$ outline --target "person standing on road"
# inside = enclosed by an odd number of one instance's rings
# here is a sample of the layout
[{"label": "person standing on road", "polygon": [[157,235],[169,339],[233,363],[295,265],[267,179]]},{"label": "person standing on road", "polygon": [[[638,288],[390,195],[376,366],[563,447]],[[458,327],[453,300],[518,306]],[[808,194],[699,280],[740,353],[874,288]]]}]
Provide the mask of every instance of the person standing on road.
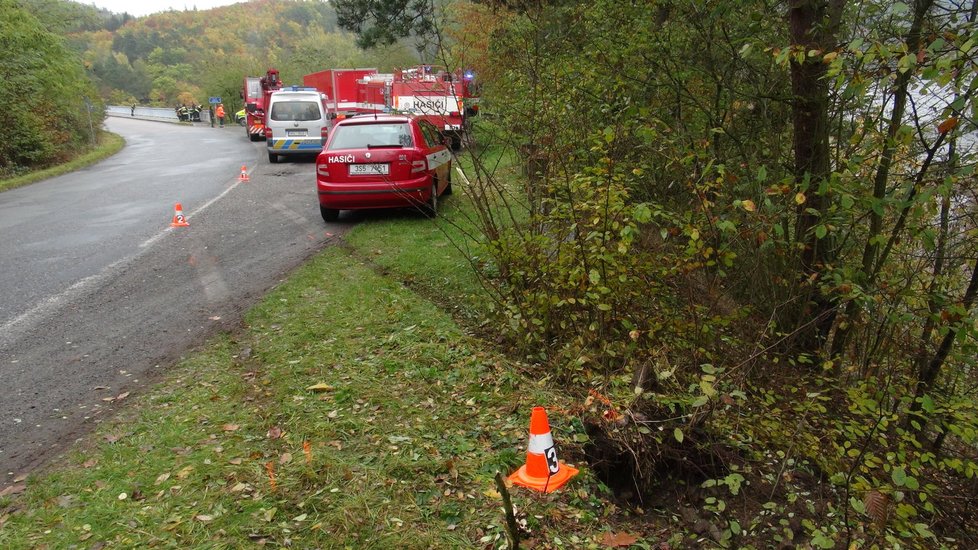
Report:
[{"label": "person standing on road", "polygon": [[134,102],[131,106],[131,117],[134,117],[136,105]]},{"label": "person standing on road", "polygon": [[224,126],[225,111],[222,103],[219,103],[216,108],[216,116],[217,116],[220,128],[223,128]]}]

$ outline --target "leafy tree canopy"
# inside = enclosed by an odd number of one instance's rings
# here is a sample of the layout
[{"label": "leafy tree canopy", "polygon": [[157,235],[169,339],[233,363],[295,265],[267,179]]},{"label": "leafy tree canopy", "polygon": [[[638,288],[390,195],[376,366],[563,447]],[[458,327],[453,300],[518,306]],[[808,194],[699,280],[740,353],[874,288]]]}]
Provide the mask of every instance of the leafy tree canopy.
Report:
[{"label": "leafy tree canopy", "polygon": [[51,31],[45,22],[14,0],[0,0],[0,51],[4,52],[0,59],[0,104],[8,107],[5,122],[5,139],[0,140],[0,175],[11,175],[25,168],[55,163],[68,157],[78,148],[86,146],[92,138],[91,128],[99,126],[102,114],[97,95],[77,55],[66,46],[63,38]]}]

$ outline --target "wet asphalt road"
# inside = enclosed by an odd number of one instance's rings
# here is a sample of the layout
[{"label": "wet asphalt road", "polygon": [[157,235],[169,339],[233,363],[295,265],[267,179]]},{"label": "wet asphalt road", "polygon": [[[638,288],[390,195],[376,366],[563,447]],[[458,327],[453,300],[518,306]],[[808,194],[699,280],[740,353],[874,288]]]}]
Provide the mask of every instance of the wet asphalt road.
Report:
[{"label": "wet asphalt road", "polygon": [[[84,170],[0,194],[0,468],[0,488],[48,462],[113,409],[102,399],[138,390],[187,351],[219,331],[238,327],[242,313],[305,259],[339,237],[350,224],[325,224],[318,213],[313,162],[305,160],[268,165],[263,142],[250,143],[240,127],[216,129],[110,117],[105,126],[126,138],[127,146],[115,156]],[[181,203],[191,227],[169,228],[176,202]],[[250,171],[250,182],[237,181],[242,164]]]}]

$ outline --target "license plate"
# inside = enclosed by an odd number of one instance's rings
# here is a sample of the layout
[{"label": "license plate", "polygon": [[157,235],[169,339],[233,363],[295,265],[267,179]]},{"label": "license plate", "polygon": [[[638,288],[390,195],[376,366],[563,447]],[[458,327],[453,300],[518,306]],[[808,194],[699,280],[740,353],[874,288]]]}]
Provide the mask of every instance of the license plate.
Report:
[{"label": "license plate", "polygon": [[372,164],[349,164],[349,171],[350,175],[385,175],[389,174],[389,164],[383,163],[376,163]]},{"label": "license plate", "polygon": [[285,134],[289,137],[302,137],[307,135],[307,130],[303,129],[287,129]]}]

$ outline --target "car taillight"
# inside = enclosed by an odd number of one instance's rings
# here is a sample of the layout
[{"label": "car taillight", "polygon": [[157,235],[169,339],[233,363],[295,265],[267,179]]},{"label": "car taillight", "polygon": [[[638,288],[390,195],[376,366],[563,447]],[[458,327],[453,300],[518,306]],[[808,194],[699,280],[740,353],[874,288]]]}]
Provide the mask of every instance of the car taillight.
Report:
[{"label": "car taillight", "polygon": [[265,135],[266,139],[272,139],[272,129],[266,126],[265,129]]},{"label": "car taillight", "polygon": [[329,177],[329,173],[328,164],[323,163],[325,164],[317,164],[317,174],[322,177]]},{"label": "car taillight", "polygon": [[328,136],[329,130],[329,126],[325,125],[321,127],[321,136],[323,144],[325,145]]},{"label": "car taillight", "polygon": [[427,170],[427,164],[426,160],[418,160],[411,163],[411,174],[419,173],[423,172]]}]

